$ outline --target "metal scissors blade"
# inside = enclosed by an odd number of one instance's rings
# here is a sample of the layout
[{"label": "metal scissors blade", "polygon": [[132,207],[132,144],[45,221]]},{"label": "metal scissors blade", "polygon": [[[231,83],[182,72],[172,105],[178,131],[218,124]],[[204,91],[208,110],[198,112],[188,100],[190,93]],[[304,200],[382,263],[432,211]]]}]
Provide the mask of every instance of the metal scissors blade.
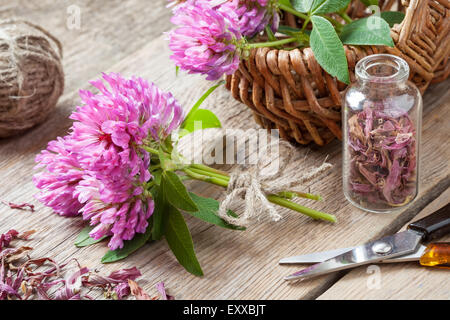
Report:
[{"label": "metal scissors blade", "polygon": [[383,260],[416,252],[423,235],[417,232],[410,230],[399,233],[376,240],[354,248],[348,251],[299,271],[286,277],[285,280],[306,279],[336,271],[342,270],[370,263],[378,262]]},{"label": "metal scissors blade", "polygon": [[[356,247],[348,247],[346,248],[341,248],[332,250],[310,253],[302,255],[289,257],[284,258],[279,261],[279,264],[304,264],[319,263],[354,249]],[[426,247],[425,245],[420,245],[416,252],[380,261],[379,263],[388,263],[405,262],[418,261],[425,251]]]}]

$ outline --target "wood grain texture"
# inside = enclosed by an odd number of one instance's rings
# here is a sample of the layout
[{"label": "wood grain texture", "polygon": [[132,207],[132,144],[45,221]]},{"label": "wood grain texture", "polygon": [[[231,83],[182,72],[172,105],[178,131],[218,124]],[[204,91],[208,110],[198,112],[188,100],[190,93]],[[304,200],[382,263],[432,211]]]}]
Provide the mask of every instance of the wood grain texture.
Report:
[{"label": "wood grain texture", "polygon": [[[45,123],[16,138],[0,140],[0,199],[15,202],[33,202],[38,210],[34,213],[12,210],[0,205],[0,233],[13,227],[18,230],[38,229],[38,233],[30,244],[35,250],[33,256],[50,255],[61,262],[75,256],[82,264],[106,273],[116,269],[137,266],[144,275],[139,282],[150,295],[155,294],[154,284],[163,280],[171,294],[180,299],[312,299],[321,295],[343,275],[333,274],[301,283],[287,283],[282,280],[283,276],[297,270],[298,266],[280,266],[276,263],[280,258],[300,253],[353,245],[397,231],[450,185],[449,151],[448,144],[450,132],[449,123],[443,115],[450,113],[449,90],[450,81],[433,86],[424,97],[425,107],[423,127],[421,191],[417,200],[407,209],[395,214],[376,214],[366,213],[354,208],[345,201],[341,189],[341,166],[340,143],[336,141],[325,148],[308,150],[311,161],[323,161],[327,155],[334,167],[304,188],[323,196],[323,202],[301,201],[310,207],[335,214],[339,221],[335,224],[320,222],[287,210],[279,210],[285,219],[277,223],[263,222],[243,232],[220,229],[185,215],[205,277],[199,278],[188,274],[177,262],[164,241],[147,245],[124,261],[102,266],[100,259],[107,250],[105,242],[79,249],[72,245],[83,224],[81,218],[62,218],[31,198],[37,191],[31,181],[35,156],[49,141],[66,132],[71,123],[67,117],[79,102],[77,90],[90,88],[88,81],[99,76],[102,71],[120,72],[126,76],[138,75],[153,81],[163,90],[170,90],[185,108],[189,108],[211,84],[199,76],[175,75],[175,69],[169,58],[170,53],[161,31],[168,30],[170,11],[165,8],[166,0],[154,1],[150,7],[149,1],[108,1],[108,6],[102,1],[19,1],[12,3],[2,0],[0,4],[0,17],[5,18],[12,14],[32,20],[50,30],[63,41],[65,53],[64,64],[67,81],[66,89],[57,109]],[[214,111],[221,120],[224,127],[248,129],[257,127],[249,110],[234,100],[224,88],[219,88],[203,105]],[[66,30],[67,5],[78,3],[82,9],[81,30]],[[220,188],[192,181],[189,185],[191,191],[218,199],[223,194]]]}]

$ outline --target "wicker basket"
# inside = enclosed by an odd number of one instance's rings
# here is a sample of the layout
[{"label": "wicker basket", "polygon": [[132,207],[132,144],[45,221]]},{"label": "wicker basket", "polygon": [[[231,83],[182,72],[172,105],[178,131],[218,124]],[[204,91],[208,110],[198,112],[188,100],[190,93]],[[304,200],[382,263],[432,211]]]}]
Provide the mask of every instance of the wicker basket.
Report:
[{"label": "wicker basket", "polygon": [[[323,70],[315,59],[311,48],[288,50],[281,50],[269,48],[253,49],[249,58],[241,63],[239,69],[232,75],[227,77],[227,86],[234,98],[244,103],[252,109],[256,122],[266,129],[278,128],[282,138],[301,144],[313,143],[322,146],[336,138],[342,139],[340,110],[342,97],[347,85],[338,81]],[[387,52],[402,57],[410,64],[410,78],[423,93],[430,83],[444,80],[449,74],[448,60],[450,47],[449,35],[450,29],[450,0],[390,0],[379,2],[382,10],[402,10],[406,14],[403,23],[393,26],[391,33],[396,45],[394,48],[369,46],[361,47],[345,46],[351,81],[355,80],[354,69],[357,61],[367,55],[383,52]],[[348,13],[352,18],[364,16],[365,7],[358,1],[353,1],[349,7]],[[283,19],[284,24],[297,27],[303,23],[290,14],[285,12]]]}]

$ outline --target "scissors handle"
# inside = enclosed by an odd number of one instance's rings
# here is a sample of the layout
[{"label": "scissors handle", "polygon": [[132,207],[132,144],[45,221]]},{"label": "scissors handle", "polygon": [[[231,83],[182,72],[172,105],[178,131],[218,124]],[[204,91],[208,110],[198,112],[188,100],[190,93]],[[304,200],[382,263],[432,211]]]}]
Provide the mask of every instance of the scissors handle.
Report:
[{"label": "scissors handle", "polygon": [[424,266],[446,268],[450,268],[450,242],[439,242],[437,243],[433,243],[428,245],[420,259],[420,264]]},{"label": "scissors handle", "polygon": [[409,224],[408,228],[422,233],[425,241],[429,241],[437,239],[449,233],[450,233],[450,203],[433,213],[419,220]]}]

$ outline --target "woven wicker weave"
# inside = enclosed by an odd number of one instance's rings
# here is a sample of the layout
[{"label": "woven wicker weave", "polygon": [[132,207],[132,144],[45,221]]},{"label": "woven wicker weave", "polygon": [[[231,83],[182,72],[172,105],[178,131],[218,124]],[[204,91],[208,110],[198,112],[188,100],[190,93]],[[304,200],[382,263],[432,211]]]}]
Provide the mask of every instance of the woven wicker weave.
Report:
[{"label": "woven wicker weave", "polygon": [[392,36],[396,44],[396,48],[386,48],[387,52],[400,56],[407,61],[411,69],[411,79],[419,88],[423,93],[430,83],[445,80],[449,74],[448,59],[450,52],[450,0],[430,0],[426,1],[422,0],[403,0],[402,2],[406,9],[404,21],[399,25],[394,26],[391,31]]},{"label": "woven wicker weave", "polygon": [[[263,127],[269,129],[274,128],[279,129],[281,138],[302,144],[314,143],[321,146],[326,144],[335,138],[342,139],[340,115],[342,93],[346,90],[346,85],[327,74],[316,61],[311,48],[287,50],[281,50],[269,48],[260,48],[252,50],[249,58],[242,62],[238,70],[231,76],[227,76],[227,86],[234,98],[244,103],[252,109],[256,121]],[[402,23],[393,27],[391,31],[396,47],[392,48],[367,46],[363,47],[345,46],[351,81],[355,80],[354,69],[357,61],[367,55],[386,51],[402,57],[409,63],[411,70],[411,79],[423,92],[431,81],[443,81],[448,75],[448,59],[450,46],[449,37],[449,24],[450,0],[414,0],[406,1],[391,0],[379,2],[382,10],[405,10],[406,16]],[[347,13],[353,18],[365,16],[365,8],[360,1],[353,1]],[[283,18],[283,24],[295,27],[301,26],[302,22],[287,12]]]}]

